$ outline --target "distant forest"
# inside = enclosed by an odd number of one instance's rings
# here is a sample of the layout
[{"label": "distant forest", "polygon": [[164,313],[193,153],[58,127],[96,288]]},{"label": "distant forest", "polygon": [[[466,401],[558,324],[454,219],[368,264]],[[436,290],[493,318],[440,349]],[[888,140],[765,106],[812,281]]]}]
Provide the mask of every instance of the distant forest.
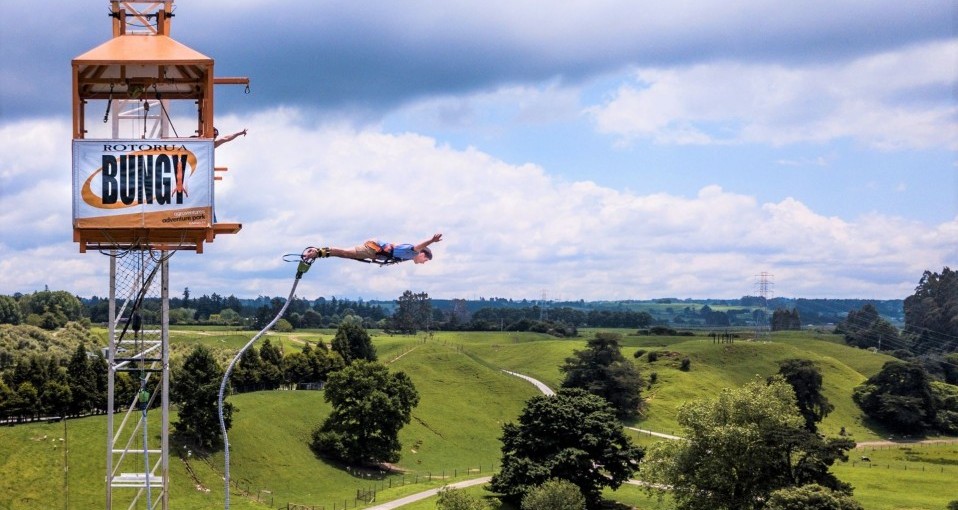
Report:
[{"label": "distant forest", "polygon": [[[409,332],[420,329],[475,330],[501,330],[517,323],[521,330],[533,323],[547,323],[547,329],[560,328],[560,336],[573,335],[576,327],[646,328],[660,326],[681,329],[746,328],[770,324],[773,330],[836,326],[853,313],[866,307],[892,326],[902,328],[905,322],[905,300],[774,298],[767,301],[754,295],[734,299],[696,299],[662,298],[647,300],[592,301],[555,301],[499,298],[459,299],[434,299],[423,293],[407,291],[393,300],[356,300],[319,297],[313,300],[297,298],[287,307],[281,327],[298,328],[336,327],[347,317],[359,318],[363,326]],[[0,324],[30,324],[49,330],[61,327],[69,321],[85,319],[94,324],[106,324],[109,319],[109,304],[106,298],[73,296],[68,291],[44,291],[0,297]],[[173,325],[216,324],[258,329],[268,323],[285,302],[285,298],[264,296],[251,299],[216,294],[194,297],[186,287],[180,296],[169,297],[169,320]],[[160,304],[157,298],[146,298],[138,312],[145,323],[158,323]]]},{"label": "distant forest", "polygon": [[[767,323],[775,310],[787,310],[798,314],[802,326],[835,326],[850,313],[870,303],[886,321],[898,326],[904,323],[903,300],[774,298],[765,303],[761,297],[747,296],[737,299],[695,299],[663,298],[648,300],[595,301],[543,301],[524,299],[519,300],[494,297],[474,300],[429,298],[426,294],[415,294],[428,300],[433,327],[439,327],[451,321],[460,328],[470,321],[481,320],[485,324],[473,329],[500,329],[504,325],[521,320],[547,320],[579,327],[612,327],[641,328],[658,325],[686,328],[751,327],[763,318]],[[344,316],[359,316],[367,326],[377,326],[393,316],[405,299],[401,295],[395,300],[356,300],[319,297],[313,300],[299,299],[290,306],[285,318],[292,319],[295,327],[312,327],[335,326]],[[237,298],[233,296],[223,297],[217,294],[190,297],[187,289],[182,297],[171,297],[170,304],[175,323],[222,322],[224,310],[232,310],[249,325],[254,326],[268,320],[284,299],[277,297]],[[80,298],[93,323],[105,323],[107,319],[105,298]]]}]

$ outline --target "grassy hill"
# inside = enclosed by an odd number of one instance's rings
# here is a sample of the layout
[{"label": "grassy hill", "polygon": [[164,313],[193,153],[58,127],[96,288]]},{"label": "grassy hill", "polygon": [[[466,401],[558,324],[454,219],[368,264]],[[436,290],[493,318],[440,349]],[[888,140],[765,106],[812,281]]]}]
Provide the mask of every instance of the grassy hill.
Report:
[{"label": "grassy hill", "polygon": [[[398,467],[403,473],[386,476],[378,472],[349,472],[315,458],[306,446],[311,432],[330,411],[321,391],[280,391],[243,394],[229,398],[238,408],[230,435],[232,480],[248,493],[231,497],[231,509],[285,508],[286,503],[353,509],[357,490],[376,489],[378,503],[459,479],[490,474],[499,459],[501,424],[514,420],[536,388],[521,379],[504,374],[501,369],[517,370],[557,388],[562,378],[559,366],[574,350],[584,348],[585,338],[561,339],[530,333],[440,333],[412,336],[372,335],[381,361],[410,375],[422,397],[411,422],[399,435],[404,448]],[[859,442],[880,439],[883,431],[871,428],[851,401],[851,389],[880,368],[887,356],[845,347],[832,336],[805,332],[772,335],[770,342],[713,343],[708,337],[634,337],[623,331],[624,355],[634,360],[645,377],[657,372],[657,382],[645,392],[649,404],[644,416],[629,425],[664,432],[680,432],[674,419],[679,405],[690,399],[712,395],[723,388],[776,373],[779,360],[795,357],[814,359],[823,370],[826,397],[837,407],[822,426],[825,434],[835,434],[843,425]],[[39,508],[102,508],[104,499],[105,417],[90,417],[66,422],[70,470],[64,474],[64,422],[0,427],[0,509]],[[958,445],[945,445],[916,453],[892,448],[869,453],[877,469],[850,463],[835,470],[857,486],[856,496],[871,510],[943,508],[955,495],[947,489],[958,476]],[[178,451],[171,455],[171,508],[223,508],[222,451],[205,457],[195,452]],[[250,338],[241,334],[206,330],[191,330],[172,334],[176,352],[183,352],[196,342],[211,346],[224,361]],[[287,335],[270,334],[270,342],[299,350],[305,341],[332,340],[332,331],[298,331]],[[670,508],[631,485],[607,496],[641,508]],[[660,352],[657,362],[631,357],[638,350]],[[692,362],[689,372],[678,369],[680,360],[687,355]],[[413,508],[434,508],[426,501]],[[655,439],[635,436],[641,444]],[[921,498],[910,496],[912,490],[921,490]]]}]

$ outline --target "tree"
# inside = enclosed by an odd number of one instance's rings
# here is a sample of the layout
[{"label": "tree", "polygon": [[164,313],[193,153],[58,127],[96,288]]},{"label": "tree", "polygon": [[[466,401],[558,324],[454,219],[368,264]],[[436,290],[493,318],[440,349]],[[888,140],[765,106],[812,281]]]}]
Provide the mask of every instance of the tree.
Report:
[{"label": "tree", "polygon": [[934,424],[936,429],[945,434],[952,435],[958,434],[958,386],[938,381],[931,381],[931,389],[934,399],[936,411]]},{"label": "tree", "polygon": [[636,414],[642,403],[641,390],[644,383],[640,374],[632,362],[623,357],[619,344],[620,334],[600,332],[587,342],[586,350],[575,350],[560,369],[566,376],[562,384],[563,388],[579,388],[605,399],[614,407],[619,418],[627,418]]},{"label": "tree", "polygon": [[300,327],[305,328],[316,328],[321,327],[323,323],[323,319],[321,314],[316,311],[312,309],[307,309],[303,314],[300,323]]},{"label": "tree", "polygon": [[28,322],[48,330],[58,329],[70,321],[79,320],[83,314],[83,305],[77,297],[65,291],[53,291],[45,290],[23,296],[20,300],[19,304],[24,314],[28,316]]},{"label": "tree", "polygon": [[816,484],[810,484],[799,487],[790,487],[772,492],[764,510],[863,510],[862,506],[849,495],[834,491]]},{"label": "tree", "polygon": [[240,314],[236,311],[230,308],[225,308],[220,311],[220,321],[224,324],[228,325],[239,324],[242,320]]},{"label": "tree", "polygon": [[72,398],[67,407],[69,413],[75,416],[83,415],[95,407],[97,399],[97,379],[92,367],[84,344],[80,343],[77,347],[67,366],[70,375],[67,382]]},{"label": "tree", "polygon": [[821,372],[813,361],[804,359],[789,359],[779,362],[779,373],[791,386],[796,395],[796,399],[800,414],[804,417],[806,429],[813,433],[817,431],[817,425],[835,408],[822,393],[823,380]]},{"label": "tree", "polygon": [[701,399],[688,402],[679,409],[678,420],[684,431],[682,440],[658,443],[651,448],[642,477],[648,482],[670,485],[678,510],[748,510],[761,508],[772,492],[779,489],[816,483],[845,494],[851,494],[851,487],[839,481],[829,470],[836,460],[847,460],[846,451],[854,447],[854,442],[846,438],[826,439],[805,429],[791,386],[779,376],[767,382],[757,380],[735,389],[725,389],[714,399]]},{"label": "tree", "polygon": [[10,296],[0,295],[0,324],[11,324],[15,325],[20,324],[23,320],[23,315],[19,305],[15,299]]},{"label": "tree", "polygon": [[941,273],[925,271],[913,295],[904,299],[905,332],[914,339],[914,347],[919,352],[927,352],[933,350],[944,352],[958,351],[958,271],[954,271],[945,266]]},{"label": "tree", "polygon": [[[109,374],[108,363],[101,352],[97,352],[90,360],[90,370],[93,376],[95,391],[93,401],[93,407],[96,412],[107,413],[108,385],[109,383],[108,378]],[[121,395],[121,387],[119,383],[115,384],[114,398]]]},{"label": "tree", "polygon": [[583,510],[587,507],[585,499],[577,486],[565,480],[551,479],[529,491],[522,499],[521,510]]},{"label": "tree", "polygon": [[243,352],[238,363],[235,365],[230,377],[230,383],[236,391],[241,392],[253,391],[260,388],[260,384],[263,372],[264,362],[255,346],[252,346]]},{"label": "tree", "polygon": [[340,354],[334,352],[330,352],[324,343],[320,342],[315,350],[308,343],[303,347],[303,352],[309,361],[312,371],[311,381],[325,381],[329,373],[337,371],[341,369],[346,365]]},{"label": "tree", "polygon": [[463,490],[444,487],[439,490],[436,506],[437,510],[488,510],[489,506],[483,501],[477,497],[470,495]]},{"label": "tree", "polygon": [[332,342],[332,347],[333,351],[339,353],[347,365],[357,360],[377,361],[377,356],[376,351],[368,332],[360,325],[352,321],[343,321],[339,326]]},{"label": "tree", "polygon": [[553,396],[536,396],[529,400],[519,417],[519,424],[509,423],[503,425],[501,470],[492,477],[491,489],[516,503],[532,489],[554,478],[568,481],[577,486],[586,500],[589,508],[597,508],[601,499],[601,492],[604,487],[617,488],[635,472],[645,450],[632,444],[615,417],[615,411],[607,401],[578,388],[562,388]]},{"label": "tree", "polygon": [[259,354],[262,361],[260,377],[260,382],[266,390],[278,389],[284,382],[284,362],[283,355],[279,348],[273,345],[267,337],[259,350]]},{"label": "tree", "polygon": [[287,355],[284,360],[284,380],[289,384],[294,386],[303,383],[314,382],[313,375],[313,371],[307,354],[300,352],[294,352]]},{"label": "tree", "polygon": [[356,466],[398,461],[401,448],[398,438],[399,430],[410,421],[412,411],[419,402],[419,395],[409,377],[403,372],[390,373],[384,365],[364,360],[357,360],[343,369],[330,375],[324,398],[332,405],[332,411],[323,424],[312,432],[311,449],[321,456]]},{"label": "tree", "polygon": [[[171,387],[171,400],[179,406],[178,420],[174,425],[176,432],[185,439],[205,448],[212,448],[222,440],[218,411],[218,403],[219,387],[224,371],[216,362],[209,348],[202,345],[196,345],[184,361],[182,367],[173,375]],[[223,412],[224,423],[228,431],[231,426],[231,420],[234,408],[231,403],[224,401]]]},{"label": "tree", "polygon": [[63,377],[46,381],[40,391],[39,396],[42,411],[45,415],[60,416],[64,418],[71,401],[71,390],[69,386],[66,382],[66,375],[64,372]]},{"label": "tree", "polygon": [[794,308],[790,311],[783,308],[780,308],[773,311],[771,322],[771,331],[788,330],[801,330],[801,321],[798,310]]},{"label": "tree", "polygon": [[11,404],[12,414],[18,418],[18,421],[26,418],[30,419],[39,416],[39,393],[33,383],[29,382],[22,382],[18,387]]},{"label": "tree", "polygon": [[847,317],[836,326],[835,333],[843,333],[847,344],[861,348],[871,348],[882,349],[883,341],[886,347],[893,347],[901,344],[901,340],[897,329],[886,320],[881,317],[874,305],[867,303],[858,311],[853,310],[848,313]]},{"label": "tree", "polygon": [[393,316],[393,328],[404,333],[413,334],[420,329],[427,329],[431,315],[431,301],[427,293],[414,293],[407,289],[397,301],[397,308]]},{"label": "tree", "polygon": [[919,364],[900,361],[889,361],[884,364],[880,372],[871,377],[854,389],[852,398],[865,414],[891,428],[901,432],[913,433],[920,432],[934,424],[936,420],[936,407],[928,374]]},{"label": "tree", "polygon": [[280,332],[286,332],[284,333],[293,332],[294,328],[293,324],[288,320],[284,318],[280,318],[273,327],[273,330]]},{"label": "tree", "polygon": [[0,378],[0,420],[4,420],[11,416],[11,410],[15,402],[16,397],[14,391],[6,384],[2,378]]},{"label": "tree", "polygon": [[189,308],[174,308],[169,311],[169,320],[171,324],[192,324],[196,322],[194,319],[197,310]]}]

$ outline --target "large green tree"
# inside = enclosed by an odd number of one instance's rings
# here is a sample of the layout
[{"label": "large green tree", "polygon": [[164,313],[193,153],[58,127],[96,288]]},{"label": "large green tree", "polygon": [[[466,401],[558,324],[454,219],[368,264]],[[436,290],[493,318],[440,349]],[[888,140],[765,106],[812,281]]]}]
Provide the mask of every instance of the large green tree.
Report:
[{"label": "large green tree", "polygon": [[615,408],[618,417],[627,418],[636,415],[642,403],[641,390],[643,383],[642,377],[633,363],[622,355],[619,343],[621,336],[615,333],[599,332],[592,339],[588,340],[586,349],[574,351],[572,356],[567,358],[560,369],[566,375],[561,387],[570,388],[579,388],[605,399]]},{"label": "large green tree", "polygon": [[432,307],[431,300],[426,292],[414,293],[407,289],[397,301],[397,307],[392,318],[392,327],[400,332],[412,334],[421,329],[427,329],[432,315]]},{"label": "large green tree", "polygon": [[332,342],[332,348],[334,352],[338,353],[347,364],[351,363],[357,360],[377,361],[377,357],[376,350],[368,333],[360,324],[354,321],[343,321],[339,326]]},{"label": "large green tree", "polygon": [[820,370],[813,361],[805,359],[789,359],[779,362],[779,373],[792,387],[795,393],[798,407],[801,414],[805,420],[805,428],[813,433],[817,431],[817,424],[835,408],[822,393],[823,378]]},{"label": "large green tree", "polygon": [[580,489],[590,508],[597,508],[601,500],[601,492],[604,487],[617,488],[632,476],[644,454],[644,450],[632,444],[616,418],[614,409],[605,399],[576,388],[562,388],[553,396],[536,396],[528,401],[518,420],[518,424],[508,423],[503,426],[501,470],[492,477],[491,489],[516,503],[531,490],[551,479],[559,479],[571,482]]},{"label": "large green tree", "polygon": [[419,402],[419,395],[409,377],[403,372],[390,373],[384,365],[364,360],[358,360],[339,371],[330,374],[325,390],[325,400],[332,405],[332,411],[322,425],[312,432],[311,448],[318,455],[355,466],[370,465],[398,461],[401,449],[398,434],[402,427],[410,422],[412,411]]},{"label": "large green tree", "polygon": [[[197,344],[185,359],[182,366],[174,372],[171,382],[171,400],[179,406],[178,419],[174,424],[176,433],[186,440],[206,448],[212,448],[222,441],[218,411],[219,387],[224,371],[217,363],[208,347]],[[231,420],[234,407],[230,402],[224,402],[223,416],[227,431],[231,426]]]},{"label": "large green tree", "polygon": [[904,299],[905,331],[914,341],[914,347],[919,352],[927,352],[931,350],[942,352],[958,351],[958,271],[954,271],[945,266],[941,273],[925,271],[913,295]]},{"label": "large green tree", "polygon": [[856,444],[846,438],[826,439],[805,429],[791,386],[779,376],[766,383],[756,380],[739,388],[722,390],[717,397],[690,401],[679,408],[678,421],[683,429],[683,439],[658,443],[652,447],[641,474],[643,480],[670,486],[677,508],[681,510],[749,510],[761,508],[771,493],[779,489],[816,483],[843,494],[850,494],[852,487],[839,481],[829,470],[836,460],[847,460],[846,452]]},{"label": "large green tree", "polygon": [[852,397],[865,414],[891,428],[902,433],[919,433],[935,424],[937,410],[929,376],[925,370],[917,363],[898,361],[888,361],[879,372],[854,389]]}]

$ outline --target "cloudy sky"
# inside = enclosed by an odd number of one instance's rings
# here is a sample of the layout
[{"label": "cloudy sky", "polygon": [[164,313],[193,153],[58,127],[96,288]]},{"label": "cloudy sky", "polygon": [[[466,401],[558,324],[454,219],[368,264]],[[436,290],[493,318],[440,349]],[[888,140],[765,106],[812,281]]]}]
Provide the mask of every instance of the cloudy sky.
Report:
[{"label": "cloudy sky", "polygon": [[[306,2],[181,0],[176,2],[172,37],[215,60],[217,76],[249,76],[250,94],[235,86],[218,86],[216,125],[223,134],[248,128],[249,135],[217,148],[216,163],[231,170],[216,186],[217,219],[244,224],[239,235],[218,237],[201,255],[184,251],[171,258],[172,293],[286,296],[296,268],[281,257],[312,245],[351,246],[369,237],[415,243],[442,231],[434,262],[381,268],[346,260],[319,260],[299,285],[300,296],[396,299],[406,288],[440,298],[498,297],[560,300],[677,297],[733,298],[756,293],[757,274],[771,273],[774,296],[897,299],[911,294],[924,271],[958,266],[958,9],[953,1],[600,1]],[[81,253],[72,241],[70,60],[112,37],[107,1],[68,2],[52,7],[25,0],[12,0],[0,18],[0,294],[62,288],[83,296],[108,294],[108,258],[96,252]]]}]

